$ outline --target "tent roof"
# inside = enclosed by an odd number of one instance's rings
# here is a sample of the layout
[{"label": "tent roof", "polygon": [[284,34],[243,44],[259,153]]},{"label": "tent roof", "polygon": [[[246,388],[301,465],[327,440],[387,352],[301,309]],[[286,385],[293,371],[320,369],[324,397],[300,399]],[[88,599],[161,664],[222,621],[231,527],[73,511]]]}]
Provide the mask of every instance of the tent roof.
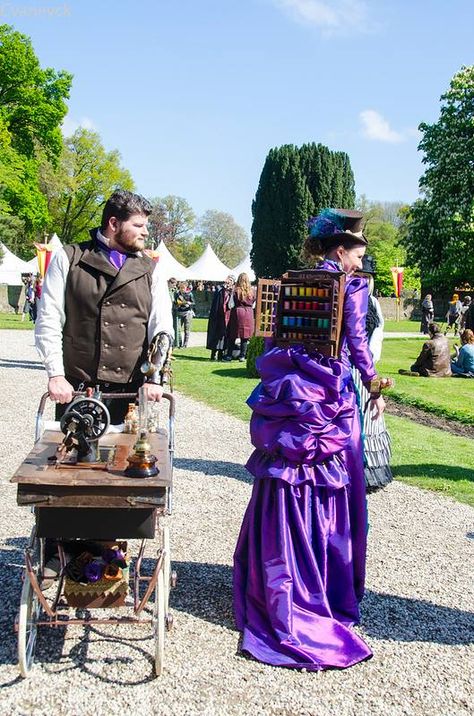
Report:
[{"label": "tent roof", "polygon": [[4,258],[0,260],[0,283],[11,285],[21,286],[21,273],[30,273],[32,270],[27,262],[14,255],[4,244],[0,242],[0,248]]},{"label": "tent roof", "polygon": [[240,273],[246,273],[248,276],[250,281],[253,282],[256,280],[256,276],[254,270],[252,269],[250,255],[249,253],[232,271],[236,278],[237,278]]},{"label": "tent roof", "polygon": [[228,267],[219,260],[209,243],[206,247],[200,258],[189,267],[189,271],[192,272],[192,277],[197,280],[208,281],[224,281],[227,276],[232,273]]},{"label": "tent roof", "polygon": [[180,281],[194,278],[194,275],[192,271],[181,264],[174,258],[162,240],[157,249],[157,251],[159,256],[158,263],[159,270],[167,280],[173,277]]}]

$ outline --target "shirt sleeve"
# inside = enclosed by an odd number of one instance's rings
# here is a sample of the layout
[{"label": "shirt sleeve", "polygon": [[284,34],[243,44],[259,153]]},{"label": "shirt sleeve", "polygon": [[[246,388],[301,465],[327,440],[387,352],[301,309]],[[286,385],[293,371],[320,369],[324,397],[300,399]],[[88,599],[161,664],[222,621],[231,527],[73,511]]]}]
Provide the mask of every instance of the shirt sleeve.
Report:
[{"label": "shirt sleeve", "polygon": [[382,351],[383,338],[384,320],[380,305],[377,299],[373,296],[369,296],[369,299],[375,307],[379,321],[379,325],[375,327],[370,338],[369,343],[370,350],[372,354],[374,363],[378,362],[380,360]]},{"label": "shirt sleeve", "polygon": [[366,320],[368,301],[368,285],[366,279],[356,277],[349,280],[346,286],[344,306],[344,331],[352,362],[360,372],[363,382],[367,383],[376,376],[372,355],[369,347],[366,326]]},{"label": "shirt sleeve", "polygon": [[48,378],[65,375],[63,359],[62,338],[62,332],[65,322],[65,292],[67,279],[69,271],[69,260],[65,251],[61,248],[54,253],[44,279],[41,296],[38,302],[38,311],[35,326],[35,341],[37,350],[45,366]]},{"label": "shirt sleeve", "polygon": [[167,281],[160,270],[158,261],[152,275],[152,285],[151,289],[152,299],[152,303],[151,310],[148,322],[148,339],[149,343],[158,333],[164,332],[174,338],[173,320],[172,313],[172,306]]}]

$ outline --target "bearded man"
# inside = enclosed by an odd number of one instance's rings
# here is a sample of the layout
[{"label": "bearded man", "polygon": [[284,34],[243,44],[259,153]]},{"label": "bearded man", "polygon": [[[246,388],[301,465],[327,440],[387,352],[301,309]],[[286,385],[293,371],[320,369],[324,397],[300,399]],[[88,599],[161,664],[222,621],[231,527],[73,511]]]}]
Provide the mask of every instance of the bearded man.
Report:
[{"label": "bearded man", "polygon": [[[98,386],[103,393],[136,392],[144,382],[140,367],[146,357],[150,343],[164,332],[172,342],[173,326],[170,298],[166,279],[160,275],[159,265],[144,253],[145,241],[148,235],[148,218],[152,208],[149,202],[139,195],[121,190],[113,193],[104,206],[100,228],[91,231],[91,239],[84,243],[65,246],[56,252],[52,259],[45,277],[35,328],[36,347],[44,363],[48,377],[48,389],[51,399],[57,402],[57,419],[73,397],[73,391]],[[128,400],[106,400],[113,423],[122,423],[127,410]],[[160,400],[163,392],[159,375],[155,373],[145,384],[146,397],[152,401]]]}]

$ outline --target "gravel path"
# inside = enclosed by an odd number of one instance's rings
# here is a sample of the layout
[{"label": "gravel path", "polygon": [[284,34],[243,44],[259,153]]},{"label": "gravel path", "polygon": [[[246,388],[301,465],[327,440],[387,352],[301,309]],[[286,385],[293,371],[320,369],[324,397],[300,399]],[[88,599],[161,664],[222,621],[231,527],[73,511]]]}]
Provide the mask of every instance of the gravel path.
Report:
[{"label": "gravel path", "polygon": [[2,331],[0,353],[1,408],[0,509],[1,628],[4,635],[0,643],[0,714],[112,716],[131,714],[240,714],[292,716],[356,716],[387,714],[391,716],[455,716],[472,712],[472,674],[474,633],[472,580],[473,512],[468,506],[397,483],[369,497],[370,521],[368,576],[368,592],[363,604],[363,621],[360,630],[374,651],[374,659],[348,670],[308,674],[261,665],[237,654],[238,634],[233,627],[231,608],[231,557],[252,485],[243,466],[249,452],[247,425],[238,420],[216,412],[185,397],[178,395],[177,442],[175,469],[175,507],[171,522],[174,563],[180,580],[170,599],[176,627],[167,637],[165,674],[159,679],[152,679],[152,643],[145,629],[101,627],[41,631],[35,667],[28,681],[18,678],[13,622],[19,599],[22,550],[33,519],[27,508],[16,507],[15,487],[7,481],[32,444],[34,412],[45,385],[45,375],[36,357],[30,332]]}]

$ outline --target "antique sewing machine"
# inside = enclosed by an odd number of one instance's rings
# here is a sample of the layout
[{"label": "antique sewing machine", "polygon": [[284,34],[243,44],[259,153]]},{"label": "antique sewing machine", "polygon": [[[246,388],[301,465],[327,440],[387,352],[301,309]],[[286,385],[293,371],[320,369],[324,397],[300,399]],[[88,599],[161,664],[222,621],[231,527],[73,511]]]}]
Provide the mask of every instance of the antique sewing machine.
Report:
[{"label": "antique sewing machine", "polygon": [[[99,441],[106,433],[110,425],[110,414],[102,399],[100,391],[97,386],[94,392],[90,387],[84,395],[78,395],[65,412],[60,421],[60,427],[65,436],[50,460],[56,467],[82,469],[101,469],[108,471],[117,466],[117,445],[111,445],[108,439],[106,445],[100,445]],[[158,475],[157,459],[151,452],[151,446],[148,440],[148,404],[142,387],[139,391],[138,426],[138,437],[126,459],[128,466],[122,471],[127,477],[142,478]],[[124,398],[122,394],[108,394],[107,398]],[[123,454],[120,460],[123,464]]]}]

